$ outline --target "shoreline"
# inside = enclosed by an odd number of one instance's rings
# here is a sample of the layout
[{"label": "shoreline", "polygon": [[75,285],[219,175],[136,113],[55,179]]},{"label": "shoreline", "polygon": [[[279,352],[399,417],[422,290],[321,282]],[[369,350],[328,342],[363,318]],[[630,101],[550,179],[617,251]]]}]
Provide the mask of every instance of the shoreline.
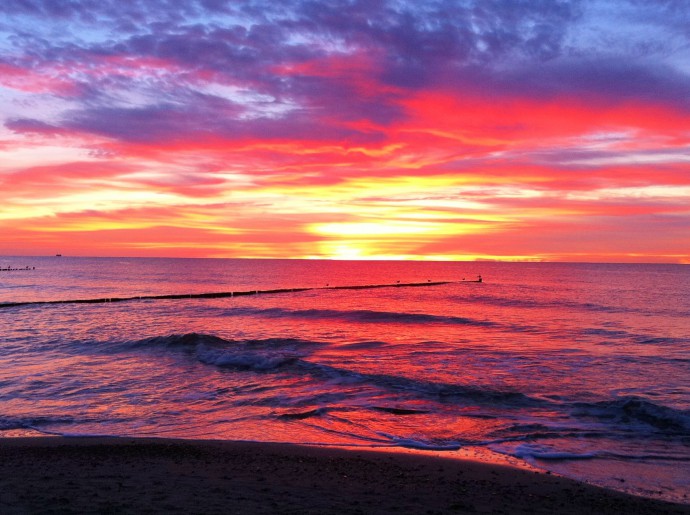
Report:
[{"label": "shoreline", "polygon": [[606,489],[551,474],[507,466],[413,452],[394,452],[365,448],[315,447],[292,444],[231,441],[116,437],[51,437],[0,438],[0,510],[3,514],[26,513],[158,513],[562,513],[690,514],[690,504],[676,504]]}]

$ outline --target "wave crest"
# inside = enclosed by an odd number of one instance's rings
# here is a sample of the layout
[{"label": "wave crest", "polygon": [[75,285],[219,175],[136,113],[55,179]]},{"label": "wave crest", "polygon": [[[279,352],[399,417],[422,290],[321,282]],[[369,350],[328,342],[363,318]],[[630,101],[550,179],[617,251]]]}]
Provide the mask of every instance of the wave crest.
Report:
[{"label": "wave crest", "polygon": [[240,370],[268,371],[277,369],[293,364],[303,357],[308,354],[307,348],[316,344],[296,339],[271,338],[260,340],[228,340],[217,336],[197,333],[187,333],[153,337],[135,341],[130,344],[134,347],[143,348],[158,348],[181,349],[196,356],[200,362],[209,365]]},{"label": "wave crest", "polygon": [[626,425],[643,423],[665,433],[679,433],[687,436],[690,431],[690,412],[686,410],[678,410],[665,406],[656,404],[644,398],[629,396],[610,401],[604,401],[593,403],[576,403],[573,411],[574,415],[582,417],[590,417],[608,421],[614,421],[619,424]]},{"label": "wave crest", "polygon": [[494,326],[501,325],[496,322],[465,317],[449,316],[418,313],[370,310],[345,310],[323,309],[287,309],[278,307],[272,308],[243,308],[224,309],[224,314],[230,316],[261,316],[271,318],[297,318],[339,320],[360,323],[390,323],[413,324],[424,324],[433,323],[478,326]]}]

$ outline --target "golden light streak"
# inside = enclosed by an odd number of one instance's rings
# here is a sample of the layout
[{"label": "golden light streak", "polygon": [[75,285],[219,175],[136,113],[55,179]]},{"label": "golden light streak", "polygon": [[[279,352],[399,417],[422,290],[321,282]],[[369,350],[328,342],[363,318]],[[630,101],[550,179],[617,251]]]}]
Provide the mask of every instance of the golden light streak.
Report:
[{"label": "golden light streak", "polygon": [[100,220],[96,221],[80,220],[82,221],[64,221],[57,225],[50,225],[43,223],[33,224],[25,224],[26,230],[46,233],[90,232],[95,231],[102,231],[128,229],[145,229],[158,226],[158,224],[141,221]]}]

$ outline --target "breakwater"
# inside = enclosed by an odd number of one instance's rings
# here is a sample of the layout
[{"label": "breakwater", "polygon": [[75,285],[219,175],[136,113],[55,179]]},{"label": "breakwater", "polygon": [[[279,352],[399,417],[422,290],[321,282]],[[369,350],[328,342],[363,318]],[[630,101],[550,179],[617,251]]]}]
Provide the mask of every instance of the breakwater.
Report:
[{"label": "breakwater", "polygon": [[12,302],[0,303],[0,309],[5,308],[36,305],[59,304],[87,304],[152,300],[204,299],[211,299],[263,294],[279,294],[301,292],[315,290],[359,290],[400,287],[427,287],[455,283],[478,283],[482,281],[430,281],[424,282],[381,284],[314,287],[294,288],[282,288],[278,289],[233,291],[202,293],[147,295],[123,297],[105,297],[82,299]]}]

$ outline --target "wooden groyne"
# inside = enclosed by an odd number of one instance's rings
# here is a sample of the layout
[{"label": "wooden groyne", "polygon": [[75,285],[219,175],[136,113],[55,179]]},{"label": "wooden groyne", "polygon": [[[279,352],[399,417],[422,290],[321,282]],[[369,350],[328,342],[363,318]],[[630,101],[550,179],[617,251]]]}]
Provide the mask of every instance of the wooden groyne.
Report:
[{"label": "wooden groyne", "polygon": [[19,271],[24,271],[35,270],[35,267],[30,267],[30,266],[14,268],[13,268],[9,266],[4,268],[0,267],[0,272]]},{"label": "wooden groyne", "polygon": [[212,299],[253,295],[268,294],[278,294],[320,290],[359,290],[400,287],[423,287],[436,286],[454,283],[468,283],[480,281],[466,281],[433,281],[409,283],[382,284],[370,285],[331,286],[321,287],[291,288],[221,292],[181,294],[148,295],[124,297],[106,297],[86,299],[57,300],[47,301],[32,301],[0,303],[0,309],[13,307],[24,306],[56,304],[88,304],[120,302],[143,300],[165,300],[188,299]]}]

